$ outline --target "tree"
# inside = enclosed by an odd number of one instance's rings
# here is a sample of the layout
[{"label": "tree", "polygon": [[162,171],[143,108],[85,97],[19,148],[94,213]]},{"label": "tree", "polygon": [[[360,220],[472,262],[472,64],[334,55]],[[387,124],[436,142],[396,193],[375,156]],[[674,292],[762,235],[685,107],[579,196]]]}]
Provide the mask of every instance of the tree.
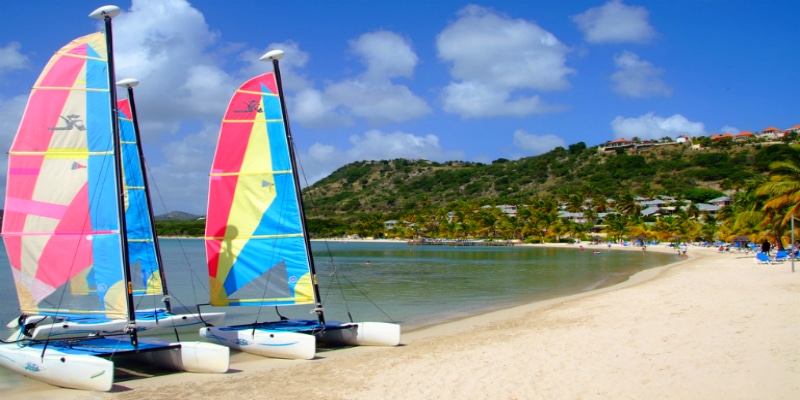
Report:
[{"label": "tree", "polygon": [[769,180],[761,184],[756,191],[757,195],[770,196],[763,204],[762,209],[766,217],[765,222],[771,227],[778,242],[779,249],[783,249],[783,232],[793,217],[800,215],[800,145],[794,145],[789,148],[793,151],[785,153],[785,159],[781,161],[776,161],[770,164]]}]

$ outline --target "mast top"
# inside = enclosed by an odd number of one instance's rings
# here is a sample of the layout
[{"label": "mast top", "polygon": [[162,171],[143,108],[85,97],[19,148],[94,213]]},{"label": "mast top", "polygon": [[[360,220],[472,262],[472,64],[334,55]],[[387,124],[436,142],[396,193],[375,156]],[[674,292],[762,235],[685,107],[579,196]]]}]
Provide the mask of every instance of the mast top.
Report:
[{"label": "mast top", "polygon": [[119,7],[114,5],[107,5],[98,8],[89,14],[89,17],[97,19],[103,19],[107,16],[111,18],[115,17],[120,14],[121,11]]},{"label": "mast top", "polygon": [[273,61],[282,59],[286,53],[282,50],[271,50],[263,55],[258,59],[261,61]]},{"label": "mast top", "polygon": [[127,88],[129,88],[136,87],[139,83],[140,82],[136,79],[132,78],[125,78],[127,79],[123,79],[116,82],[116,86]]}]

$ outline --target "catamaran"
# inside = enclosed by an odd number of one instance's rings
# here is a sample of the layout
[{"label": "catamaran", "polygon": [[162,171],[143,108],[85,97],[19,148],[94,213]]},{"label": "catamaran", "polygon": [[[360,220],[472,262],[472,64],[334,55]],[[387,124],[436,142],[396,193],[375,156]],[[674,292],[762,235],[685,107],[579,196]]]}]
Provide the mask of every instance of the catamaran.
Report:
[{"label": "catamaran", "polygon": [[[216,326],[224,323],[225,314],[220,312],[204,313],[173,313],[156,230],[138,125],[133,90],[138,84],[137,80],[128,78],[118,81],[116,85],[127,89],[128,97],[117,102],[119,117],[125,198],[125,213],[129,261],[132,267],[133,294],[137,299],[136,309],[137,331],[143,335],[154,335],[169,331],[186,332],[195,330],[200,326]],[[87,334],[104,335],[119,333],[128,324],[127,320],[101,320],[66,314],[46,314],[29,329],[31,339],[82,337]],[[163,301],[164,307],[143,308],[138,306],[144,298]],[[72,284],[73,294],[82,289],[88,296],[90,290],[88,283],[81,285],[77,278]],[[9,323],[11,328],[17,324],[16,320]]]},{"label": "catamaran", "polygon": [[317,340],[327,344],[394,346],[400,343],[400,326],[394,323],[378,322],[343,323],[326,321],[317,281],[305,219],[293,145],[283,94],[279,65],[284,51],[276,50],[265,54],[261,59],[272,62],[274,71],[250,79],[235,92],[224,117],[210,175],[209,196],[205,238],[209,274],[210,302],[211,306],[277,306],[312,305],[318,319],[286,319],[227,326],[200,328],[200,336],[235,349],[270,357],[308,359],[315,357]]},{"label": "catamaran", "polygon": [[[122,154],[115,87],[111,19],[121,11],[115,6],[103,6],[89,15],[105,21],[104,31],[78,38],[60,49],[50,60],[34,85],[23,117],[9,153],[9,164],[2,233],[16,287],[21,315],[16,321],[16,331],[0,344],[0,365],[27,376],[58,386],[88,390],[107,391],[113,387],[115,356],[131,357],[163,367],[192,372],[227,372],[229,365],[229,348],[211,343],[139,339],[130,259],[136,259],[137,246],[130,246],[126,224]],[[37,331],[37,324],[54,321],[83,321],[68,336],[49,336],[50,328]],[[107,323],[107,331],[97,328]]]}]

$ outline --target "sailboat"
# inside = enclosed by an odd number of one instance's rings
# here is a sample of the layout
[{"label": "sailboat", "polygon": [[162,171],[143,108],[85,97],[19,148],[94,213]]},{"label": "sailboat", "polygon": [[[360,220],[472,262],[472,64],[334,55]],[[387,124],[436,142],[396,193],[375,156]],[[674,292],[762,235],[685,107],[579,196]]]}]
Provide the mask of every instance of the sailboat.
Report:
[{"label": "sailboat", "polygon": [[205,241],[209,273],[210,302],[211,306],[257,306],[262,307],[304,305],[312,305],[318,319],[286,319],[229,326],[200,328],[201,336],[235,349],[270,357],[308,359],[315,357],[317,342],[341,345],[363,345],[396,346],[400,341],[400,326],[394,323],[376,322],[343,323],[326,321],[317,281],[305,219],[293,146],[283,94],[278,61],[284,56],[283,51],[275,50],[267,53],[260,59],[273,62],[273,71],[250,79],[235,92],[224,117],[210,175],[208,210],[206,224]]},{"label": "sailboat", "polygon": [[[105,20],[105,31],[78,38],[60,49],[50,60],[34,85],[23,117],[9,153],[9,164],[2,235],[7,251],[22,314],[16,322],[16,331],[0,344],[0,365],[27,376],[58,386],[107,392],[114,384],[114,357],[123,355],[166,368],[194,372],[227,372],[229,365],[229,348],[210,343],[138,339],[124,204],[121,144],[116,106],[111,19],[121,11],[115,6],[104,6],[91,13],[91,17]],[[68,321],[82,320],[115,327],[108,335],[99,330],[78,328],[67,338],[39,338],[32,334],[37,324],[61,320],[64,315]]]},{"label": "sailboat", "polygon": [[[223,312],[209,313],[173,313],[156,232],[141,144],[136,116],[133,89],[139,82],[134,79],[124,79],[117,82],[117,86],[127,88],[128,98],[117,101],[119,117],[125,198],[125,214],[129,262],[137,274],[133,275],[134,295],[138,298],[148,296],[161,298],[165,307],[136,308],[136,329],[140,334],[149,335],[163,333],[169,331],[186,332],[194,330],[201,326],[223,325],[225,316]],[[116,334],[122,331],[129,321],[124,319],[106,320],[64,314],[59,316],[49,315],[30,329],[30,338],[35,339],[81,337],[87,334],[102,335]],[[90,293],[89,282],[82,283],[78,280],[85,278],[82,274],[71,283],[74,294],[82,289],[86,295]]]}]

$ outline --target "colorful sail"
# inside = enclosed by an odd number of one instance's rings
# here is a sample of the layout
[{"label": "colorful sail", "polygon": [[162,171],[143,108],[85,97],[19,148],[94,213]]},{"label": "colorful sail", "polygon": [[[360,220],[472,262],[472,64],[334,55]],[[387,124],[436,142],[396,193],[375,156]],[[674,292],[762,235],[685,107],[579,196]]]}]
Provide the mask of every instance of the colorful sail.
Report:
[{"label": "colorful sail", "polygon": [[314,302],[308,255],[302,225],[302,216],[296,192],[285,129],[274,73],[268,73],[250,79],[237,90],[229,104],[222,124],[211,172],[205,239],[210,282],[211,304],[215,306],[279,305],[310,304]]},{"label": "colorful sail", "polygon": [[129,257],[129,261],[134,279],[134,295],[157,295],[164,294],[161,282],[160,266],[157,255],[149,205],[149,200],[145,189],[144,174],[141,168],[141,162],[129,99],[124,99],[117,102],[119,112],[121,145],[125,199],[125,212]]},{"label": "colorful sail", "polygon": [[[2,234],[9,257],[22,312],[28,314],[53,312],[61,314],[75,313],[96,315],[108,318],[125,318],[127,310],[121,251],[120,221],[117,206],[110,92],[106,46],[104,33],[95,33],[75,40],[62,48],[51,58],[33,87],[26,109],[9,153],[9,164]],[[70,282],[83,282],[87,287],[72,291],[67,288]],[[92,296],[73,296],[88,291]]]}]

